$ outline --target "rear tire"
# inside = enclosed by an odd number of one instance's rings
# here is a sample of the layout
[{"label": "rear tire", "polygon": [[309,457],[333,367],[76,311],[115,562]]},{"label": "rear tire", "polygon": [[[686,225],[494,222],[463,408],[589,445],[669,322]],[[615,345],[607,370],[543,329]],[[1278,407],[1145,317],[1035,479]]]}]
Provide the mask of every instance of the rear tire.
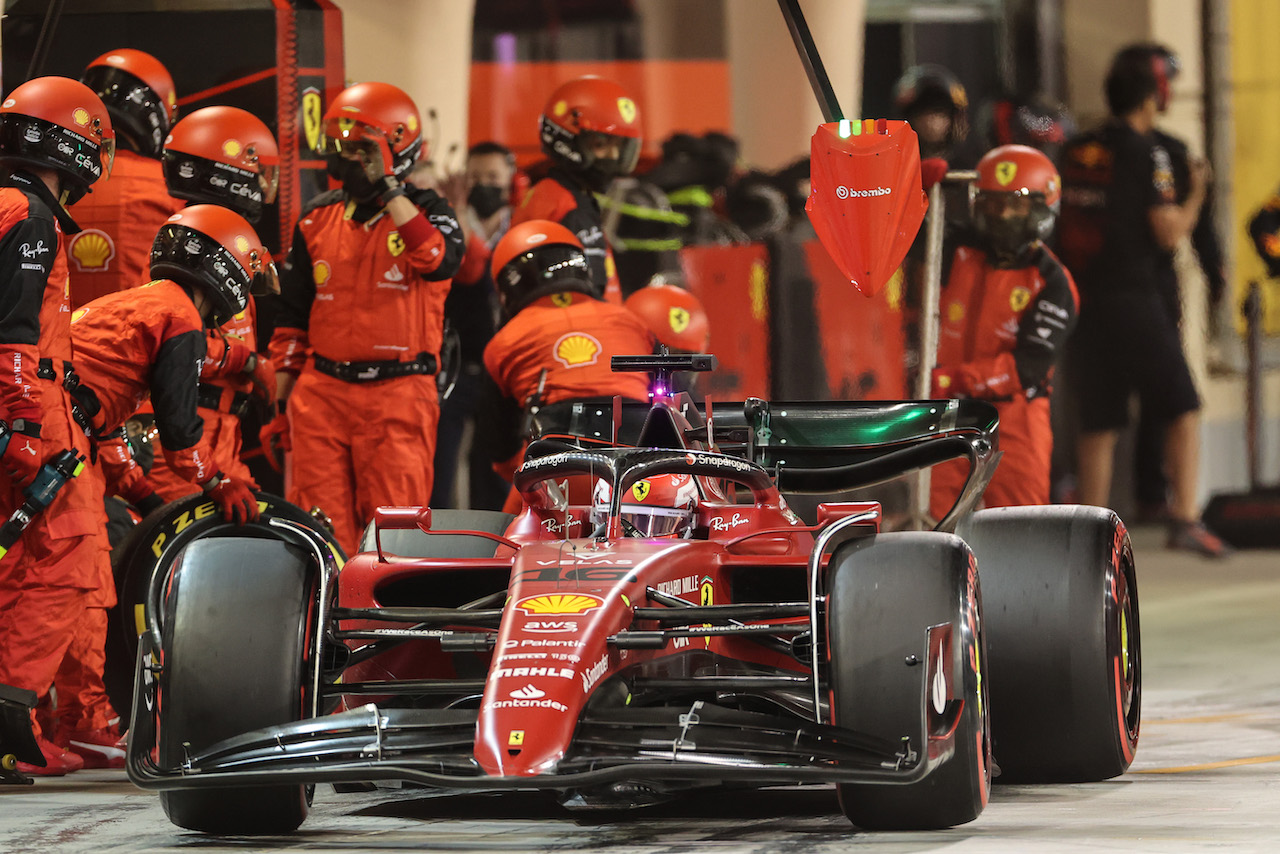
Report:
[{"label": "rear tire", "polygon": [[981,597],[969,550],[959,538],[945,533],[886,533],[845,543],[830,559],[826,611],[832,717],[837,725],[894,741],[911,734],[913,750],[924,753],[917,735],[925,698],[921,665],[908,666],[908,659],[928,658],[929,626],[952,625],[949,671],[953,697],[963,700],[952,755],[920,781],[910,784],[862,783],[837,785],[842,811],[857,826],[871,830],[922,830],[952,827],[975,819],[987,803],[991,773],[983,668],[985,658]]},{"label": "rear tire", "polygon": [[[159,756],[162,767],[174,767],[217,742],[252,730],[302,719],[305,707],[307,660],[313,641],[317,582],[311,560],[300,549],[277,540],[216,537],[187,545],[175,568],[164,606],[163,637],[163,672],[160,683]],[[161,792],[161,804],[172,822],[180,827],[212,834],[268,834],[292,832],[302,823],[308,812],[310,787],[296,785],[182,789]]]},{"label": "rear tire", "polygon": [[1124,524],[1110,509],[1082,506],[1002,507],[974,513],[957,530],[975,552],[983,584],[987,619],[993,743],[1003,782],[1092,782],[1119,776],[1131,765],[1139,737],[1142,681],[1138,592],[1132,549]]}]

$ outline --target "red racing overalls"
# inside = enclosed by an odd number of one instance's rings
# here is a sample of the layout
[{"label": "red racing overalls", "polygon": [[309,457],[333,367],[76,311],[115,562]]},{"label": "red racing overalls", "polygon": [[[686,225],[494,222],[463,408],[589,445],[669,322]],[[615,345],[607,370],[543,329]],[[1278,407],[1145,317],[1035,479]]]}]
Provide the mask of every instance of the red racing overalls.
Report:
[{"label": "red racing overalls", "polygon": [[[490,447],[495,471],[510,481],[523,456],[524,445],[520,430],[521,417],[531,404],[546,405],[575,400],[619,397],[642,401],[648,400],[648,375],[641,373],[611,371],[611,358],[616,355],[650,355],[656,344],[646,324],[630,310],[573,291],[546,295],[525,306],[497,332],[484,351],[484,364],[497,389],[490,392],[489,415],[478,427],[478,439]],[[513,490],[506,509],[518,508],[518,497]]]},{"label": "red racing overalls", "polygon": [[[0,257],[0,403],[5,421],[23,418],[41,423],[42,454],[46,459],[68,447],[87,455],[90,443],[73,418],[70,398],[62,383],[72,358],[67,270],[64,248],[64,229],[74,231],[75,226],[41,180],[19,171],[0,190],[0,242],[9,250]],[[46,510],[35,518],[0,563],[0,682],[45,696],[83,618],[91,591],[101,586],[106,544],[102,493],[83,475],[66,483]],[[20,490],[0,468],[0,516],[6,519],[24,500]]]},{"label": "red racing overalls", "polygon": [[[247,308],[217,329],[207,331],[206,356],[201,365],[198,395],[198,410],[204,426],[203,436],[212,453],[213,467],[257,490],[258,486],[240,456],[242,444],[240,418],[251,403],[252,384],[242,371],[229,376],[225,369],[229,340],[239,341],[253,352],[257,351],[256,310],[254,300],[250,296]],[[148,477],[157,492],[168,502],[201,491],[199,486],[175,473],[162,456],[157,456]]]},{"label": "red racing overalls", "polygon": [[600,207],[595,198],[589,191],[580,187],[567,172],[559,167],[553,167],[546,177],[536,183],[512,214],[511,227],[530,220],[548,220],[560,223],[576,235],[583,246],[597,291],[608,302],[622,304],[622,292],[612,251],[602,227],[602,217]]},{"label": "red racing overalls", "polygon": [[351,555],[363,528],[380,505],[425,505],[430,498],[439,407],[435,380],[443,334],[443,307],[464,250],[460,229],[450,205],[432,190],[409,190],[421,214],[398,228],[383,210],[351,203],[340,190],[321,195],[303,211],[281,277],[281,309],[269,348],[276,369],[299,377],[287,401],[292,451],[286,464],[286,498],[306,510],[318,507],[334,522],[336,540]]},{"label": "red racing overalls", "polygon": [[[938,362],[933,374],[933,394],[939,398],[968,397],[993,401],[999,413],[999,449],[1004,453],[982,499],[986,507],[1041,504],[1049,503],[1052,441],[1049,401],[1051,372],[1077,315],[1078,300],[1071,275],[1045,246],[1037,243],[1015,268],[992,267],[983,251],[963,245],[956,250],[948,282],[941,296]],[[940,519],[957,499],[969,467],[965,461],[954,461],[933,467],[930,513]]]}]

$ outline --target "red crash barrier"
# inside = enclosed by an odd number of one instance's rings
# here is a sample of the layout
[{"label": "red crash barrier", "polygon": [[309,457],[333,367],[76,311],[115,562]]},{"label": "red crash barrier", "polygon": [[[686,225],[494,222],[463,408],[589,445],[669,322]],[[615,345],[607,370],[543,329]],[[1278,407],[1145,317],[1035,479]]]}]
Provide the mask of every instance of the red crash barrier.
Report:
[{"label": "red crash barrier", "polygon": [[710,351],[717,356],[719,367],[699,383],[711,400],[741,400],[749,396],[770,398],[770,379],[769,266],[767,249],[762,243],[734,246],[687,247],[679,252],[680,262],[686,285],[707,309],[711,323]]},{"label": "red crash barrier", "polygon": [[[818,240],[804,243],[805,254],[814,286],[814,307],[818,325],[818,339],[831,397],[838,400],[903,399],[908,396],[904,366],[904,337],[901,304],[903,287],[901,272],[896,273],[882,290],[869,298],[855,290]],[[805,334],[800,330],[789,330],[787,334]]]}]

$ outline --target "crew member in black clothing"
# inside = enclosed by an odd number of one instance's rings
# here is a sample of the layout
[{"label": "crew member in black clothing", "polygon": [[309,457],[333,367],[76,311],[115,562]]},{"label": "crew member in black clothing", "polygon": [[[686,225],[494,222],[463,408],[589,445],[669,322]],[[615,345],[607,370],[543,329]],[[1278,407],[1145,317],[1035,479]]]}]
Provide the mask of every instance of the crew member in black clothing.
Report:
[{"label": "crew member in black clothing", "polygon": [[1144,410],[1166,422],[1165,462],[1171,488],[1169,546],[1215,556],[1226,554],[1228,548],[1200,523],[1196,492],[1199,457],[1199,399],[1182,349],[1176,317],[1171,315],[1161,285],[1172,272],[1173,252],[1180,241],[1190,235],[1201,212],[1209,179],[1208,165],[1198,158],[1189,159],[1188,196],[1179,203],[1170,155],[1153,134],[1162,85],[1153,62],[1131,62],[1128,50],[1119,53],[1104,84],[1112,119],[1101,128],[1070,141],[1063,155],[1064,202],[1059,228],[1060,255],[1077,280],[1081,298],[1080,322],[1068,348],[1072,386],[1081,425],[1077,448],[1081,503],[1108,506],[1116,441],[1128,418],[1129,396],[1136,391]]}]

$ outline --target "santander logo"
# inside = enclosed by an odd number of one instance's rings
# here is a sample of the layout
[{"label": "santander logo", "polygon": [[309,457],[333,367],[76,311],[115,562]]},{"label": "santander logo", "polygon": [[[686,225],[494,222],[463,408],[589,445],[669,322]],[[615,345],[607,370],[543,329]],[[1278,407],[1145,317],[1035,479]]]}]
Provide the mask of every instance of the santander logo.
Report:
[{"label": "santander logo", "polygon": [[514,699],[529,700],[539,699],[547,695],[542,691],[531,684],[528,684],[524,687],[510,692],[509,696]]}]

